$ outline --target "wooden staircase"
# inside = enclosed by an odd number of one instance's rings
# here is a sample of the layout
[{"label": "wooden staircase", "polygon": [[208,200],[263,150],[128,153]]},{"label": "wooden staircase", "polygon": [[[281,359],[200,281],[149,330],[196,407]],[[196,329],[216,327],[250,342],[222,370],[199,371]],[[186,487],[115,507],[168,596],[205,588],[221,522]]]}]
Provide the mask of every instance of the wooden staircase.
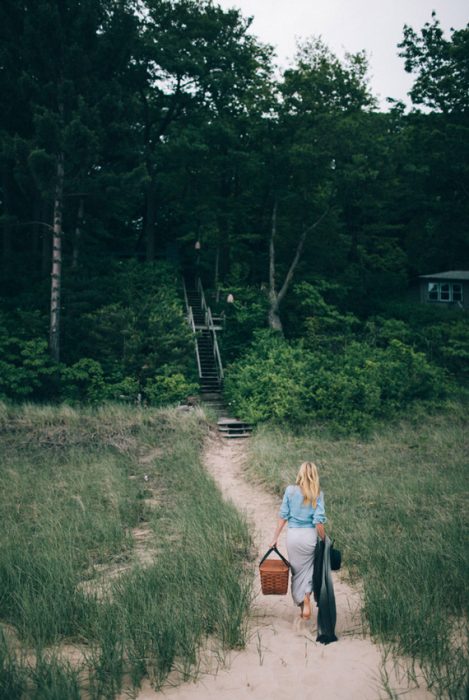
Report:
[{"label": "wooden staircase", "polygon": [[215,401],[219,396],[221,399],[221,392],[223,375],[220,371],[220,367],[217,361],[215,345],[214,331],[210,329],[206,311],[203,306],[203,299],[197,289],[188,287],[186,290],[187,301],[192,312],[196,346],[196,350],[199,372],[199,381],[202,395],[215,395],[210,397]]},{"label": "wooden staircase", "polygon": [[220,320],[212,315],[211,309],[207,305],[204,292],[200,280],[194,283],[184,281],[184,294],[189,323],[194,333],[196,358],[198,368],[201,397],[204,404],[215,412],[218,418],[217,422],[219,430],[224,437],[231,438],[247,437],[251,434],[252,426],[229,416],[222,396],[223,376],[223,368],[217,338],[217,331],[222,330]]}]

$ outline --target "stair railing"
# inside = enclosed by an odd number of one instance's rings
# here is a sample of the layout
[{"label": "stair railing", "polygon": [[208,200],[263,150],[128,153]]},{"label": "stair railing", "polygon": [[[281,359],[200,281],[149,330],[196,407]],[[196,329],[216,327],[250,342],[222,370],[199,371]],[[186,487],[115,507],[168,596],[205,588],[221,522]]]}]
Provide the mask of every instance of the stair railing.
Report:
[{"label": "stair railing", "polygon": [[206,316],[207,324],[212,336],[213,351],[216,364],[218,378],[221,382],[223,380],[224,376],[223,368],[218,344],[216,331],[214,325],[211,309],[208,307]]},{"label": "stair railing", "polygon": [[197,334],[192,307],[189,305],[186,287],[184,279],[182,279],[183,287],[184,298],[187,312],[187,317],[188,323],[191,328],[193,334],[194,340],[195,349],[197,365],[199,379],[202,377],[202,372],[201,363],[198,345],[197,338]]},{"label": "stair railing", "polygon": [[198,278],[197,283],[197,291],[199,292],[201,301],[201,306],[202,310],[205,314],[206,316],[208,308],[203,288],[200,278]]},{"label": "stair railing", "polygon": [[189,306],[188,319],[190,325],[193,333],[195,348],[196,358],[199,378],[203,377],[202,376],[202,371],[200,358],[198,345],[197,338],[197,333],[194,320],[193,314],[192,307]]}]

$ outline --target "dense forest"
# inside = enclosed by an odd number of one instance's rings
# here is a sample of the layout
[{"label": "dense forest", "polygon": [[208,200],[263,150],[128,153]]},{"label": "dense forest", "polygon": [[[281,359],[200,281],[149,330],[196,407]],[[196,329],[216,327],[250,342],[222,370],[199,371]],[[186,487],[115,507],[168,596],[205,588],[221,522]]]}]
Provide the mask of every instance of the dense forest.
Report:
[{"label": "dense forest", "polygon": [[[409,292],[420,274],[469,269],[469,25],[445,36],[435,14],[421,30],[406,25],[398,48],[405,70],[413,74],[412,110],[391,99],[388,111],[380,111],[367,81],[368,64],[365,52],[338,57],[317,37],[300,42],[294,64],[280,72],[272,50],[249,33],[250,19],[205,0],[6,0],[0,7],[0,84],[3,106],[0,116],[1,210],[0,395],[5,399],[92,401],[141,398],[156,405],[179,400],[198,389],[191,334],[184,317],[180,276],[198,271],[226,321],[221,350],[227,363],[226,395],[235,409],[255,421],[267,418],[318,418],[352,428],[365,428],[373,418],[388,415],[417,399],[439,403],[467,380],[469,328],[466,311],[418,305]],[[223,303],[230,292],[235,303]]]}]

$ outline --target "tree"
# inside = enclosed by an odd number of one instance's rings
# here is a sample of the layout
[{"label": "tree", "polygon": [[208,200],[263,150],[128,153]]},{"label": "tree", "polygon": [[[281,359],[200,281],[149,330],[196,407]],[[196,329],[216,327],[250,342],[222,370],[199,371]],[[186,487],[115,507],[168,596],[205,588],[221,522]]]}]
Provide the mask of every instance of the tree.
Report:
[{"label": "tree", "polygon": [[404,39],[399,45],[401,57],[405,58],[405,69],[416,76],[410,93],[413,103],[427,108],[424,114],[416,110],[408,116],[403,136],[406,142],[408,163],[404,175],[405,188],[412,198],[408,206],[411,217],[409,221],[407,243],[414,270],[421,273],[441,269],[461,269],[469,264],[469,238],[467,234],[467,218],[469,214],[469,60],[469,24],[463,29],[451,31],[450,39],[446,39],[434,12],[431,22],[427,22],[418,34],[409,26],[404,26]]},{"label": "tree", "polygon": [[[10,142],[14,145],[14,163],[4,158],[4,198],[9,201],[10,183],[15,181],[25,203],[17,206],[16,226],[26,228],[41,226],[47,242],[52,231],[52,261],[50,307],[50,351],[55,360],[60,359],[60,322],[64,229],[64,223],[71,230],[74,217],[80,233],[84,218],[85,202],[104,182],[104,175],[109,175],[109,164],[106,160],[105,141],[106,124],[103,105],[115,96],[116,81],[112,79],[121,68],[119,57],[125,44],[115,31],[116,16],[128,15],[127,2],[116,4],[111,0],[86,0],[78,4],[72,0],[44,0],[20,3],[10,0],[2,25],[8,38],[0,55],[4,67],[11,68],[14,79],[5,76],[5,70],[1,71],[7,92],[13,93],[22,118],[16,120],[8,111],[4,117],[7,133],[2,140],[5,152]],[[78,263],[80,236],[76,236],[73,245],[73,259]],[[8,249],[7,228],[4,235],[4,248]],[[28,237],[22,235],[23,247],[27,249]],[[127,122],[126,128],[130,133],[133,127]],[[112,44],[112,57],[108,49]],[[29,199],[35,202],[30,208]]]},{"label": "tree", "polygon": [[[282,330],[279,309],[302,258],[306,254],[305,245],[309,235],[311,239],[312,258],[323,255],[319,251],[334,250],[335,255],[343,242],[338,239],[337,215],[340,198],[338,187],[343,181],[343,173],[356,152],[352,146],[349,153],[350,138],[343,144],[343,137],[352,120],[357,120],[374,104],[366,84],[366,59],[361,53],[341,61],[329,51],[322,41],[313,39],[299,45],[295,66],[287,70],[279,87],[281,98],[278,108],[278,116],[273,127],[275,144],[271,151],[271,196],[274,201],[269,244],[269,324],[272,329]],[[276,238],[281,247],[281,260],[289,260],[284,251],[295,250],[293,258],[285,270],[282,284],[277,292],[276,277]],[[278,240],[277,209],[282,209],[282,238]],[[311,235],[314,231],[322,233],[313,239]]]},{"label": "tree", "polygon": [[244,95],[248,86],[254,82],[266,61],[267,53],[247,32],[250,22],[242,18],[238,10],[225,11],[208,0],[145,0],[145,14],[142,20],[141,37],[135,53],[137,90],[141,103],[144,159],[148,177],[145,195],[143,222],[147,259],[153,259],[156,248],[156,228],[159,188],[165,148],[169,141],[179,137],[182,130],[204,113],[206,121],[212,121],[222,106],[242,112]]},{"label": "tree", "polygon": [[456,112],[460,113],[469,111],[469,24],[462,30],[451,30],[451,39],[447,40],[434,11],[431,23],[427,22],[418,35],[412,27],[405,25],[403,41],[398,45],[401,50],[399,54],[405,61],[405,71],[416,74],[415,81],[409,94],[414,104],[422,105],[445,114]]},{"label": "tree", "polygon": [[276,201],[273,208],[271,234],[269,248],[269,301],[268,322],[271,329],[276,331],[283,332],[283,328],[279,313],[280,306],[291,284],[296,269],[300,260],[308,234],[318,227],[328,212],[327,208],[314,223],[309,226],[304,228],[299,238],[295,253],[281,286],[277,291],[275,259],[275,241],[277,233],[277,214],[278,202]]}]

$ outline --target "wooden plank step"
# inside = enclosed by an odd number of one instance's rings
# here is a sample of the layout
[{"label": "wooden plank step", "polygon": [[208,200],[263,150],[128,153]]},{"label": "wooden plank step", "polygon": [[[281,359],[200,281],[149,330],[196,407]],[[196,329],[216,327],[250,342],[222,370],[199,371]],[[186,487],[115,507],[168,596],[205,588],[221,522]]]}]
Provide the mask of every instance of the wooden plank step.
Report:
[{"label": "wooden plank step", "polygon": [[238,419],[234,418],[228,418],[223,418],[218,421],[218,425],[222,427],[233,427],[246,426],[250,426],[251,424],[245,421],[242,421]]},{"label": "wooden plank step", "polygon": [[240,439],[249,438],[252,434],[247,432],[246,433],[232,434],[228,433],[223,435],[222,437],[226,439]]},{"label": "wooden plank step", "polygon": [[247,423],[240,423],[236,426],[232,425],[225,425],[219,421],[218,422],[218,428],[221,432],[234,431],[239,431],[252,430],[252,425],[251,425]]}]

